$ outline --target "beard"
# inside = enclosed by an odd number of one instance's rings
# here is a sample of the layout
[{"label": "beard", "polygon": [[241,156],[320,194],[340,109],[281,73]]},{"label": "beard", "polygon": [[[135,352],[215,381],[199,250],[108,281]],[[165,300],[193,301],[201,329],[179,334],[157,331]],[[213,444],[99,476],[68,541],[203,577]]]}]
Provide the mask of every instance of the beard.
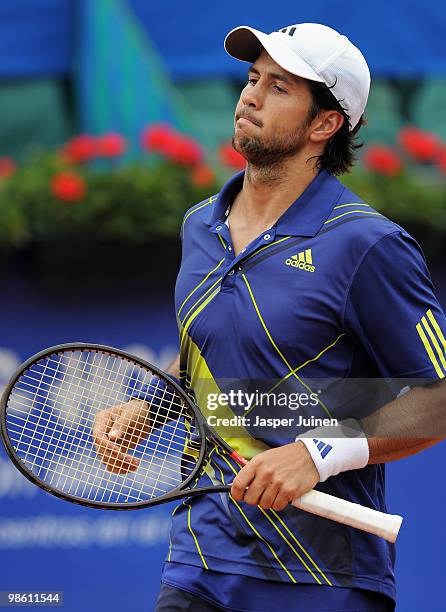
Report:
[{"label": "beard", "polygon": [[264,168],[278,166],[287,158],[294,156],[302,150],[306,143],[306,141],[304,137],[306,126],[302,126],[283,134],[277,134],[268,139],[260,137],[248,136],[247,134],[239,132],[237,136],[235,130],[232,139],[233,148],[241,154],[247,160],[248,164],[260,168]]}]

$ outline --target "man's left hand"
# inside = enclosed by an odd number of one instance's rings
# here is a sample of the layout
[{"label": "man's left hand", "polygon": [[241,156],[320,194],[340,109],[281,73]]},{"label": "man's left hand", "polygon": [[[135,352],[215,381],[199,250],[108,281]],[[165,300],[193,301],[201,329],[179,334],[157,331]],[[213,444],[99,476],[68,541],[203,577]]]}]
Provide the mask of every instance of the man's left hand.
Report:
[{"label": "man's left hand", "polygon": [[252,505],[258,505],[264,509],[271,508],[278,511],[282,510],[291,502],[313,488],[319,481],[319,474],[311,457],[305,445],[301,442],[295,442],[262,452],[249,461],[247,465],[242,468],[232,483],[231,494],[236,501],[243,501]]}]

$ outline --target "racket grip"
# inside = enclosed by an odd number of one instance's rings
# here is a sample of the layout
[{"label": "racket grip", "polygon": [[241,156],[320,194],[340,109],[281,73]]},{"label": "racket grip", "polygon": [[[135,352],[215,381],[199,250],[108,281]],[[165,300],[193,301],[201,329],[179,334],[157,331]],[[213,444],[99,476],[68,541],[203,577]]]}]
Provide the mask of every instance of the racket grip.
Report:
[{"label": "racket grip", "polygon": [[389,542],[394,543],[397,537],[403,519],[401,516],[388,514],[342,499],[327,494],[316,490],[312,490],[292,501],[292,505],[307,512],[359,529],[383,538]]}]

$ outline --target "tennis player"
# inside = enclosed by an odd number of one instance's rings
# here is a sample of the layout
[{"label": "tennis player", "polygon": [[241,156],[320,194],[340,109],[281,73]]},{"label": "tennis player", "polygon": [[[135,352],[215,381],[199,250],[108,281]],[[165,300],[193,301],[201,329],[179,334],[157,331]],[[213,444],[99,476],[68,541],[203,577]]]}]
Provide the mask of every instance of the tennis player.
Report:
[{"label": "tennis player", "polygon": [[[342,611],[381,612],[395,609],[394,547],[385,540],[300,511],[288,504],[312,487],[385,512],[384,463],[416,453],[438,441],[427,429],[429,422],[444,423],[446,359],[446,320],[437,300],[419,244],[402,228],[382,215],[335,178],[351,169],[371,81],[364,55],[344,36],[321,24],[296,24],[269,35],[245,26],[232,30],[224,41],[227,53],[249,64],[248,77],[235,111],[233,146],[247,159],[247,169],[229,180],[219,194],[193,206],[185,215],[182,230],[182,260],[175,297],[180,336],[180,356],[170,370],[193,395],[206,416],[235,418],[236,426],[222,431],[228,442],[251,461],[243,468],[215,447],[203,482],[233,483],[231,494],[204,495],[184,500],[175,508],[169,547],[156,612],[228,610],[250,612],[297,611],[301,612]],[[299,410],[290,411],[291,404],[268,406],[251,398],[242,405],[224,398],[215,406],[210,404],[232,380],[271,381],[276,393],[291,383],[309,396]],[[393,379],[387,396],[358,383],[347,401],[336,403],[330,381]],[[109,439],[118,448],[123,429],[136,421],[142,402],[135,398],[117,414]],[[375,436],[338,434],[363,417],[361,425]],[[277,430],[267,418],[274,415],[290,422]],[[317,401],[312,413],[309,406],[316,395]],[[407,385],[407,377],[421,383]],[[107,449],[101,455],[107,464]]]}]

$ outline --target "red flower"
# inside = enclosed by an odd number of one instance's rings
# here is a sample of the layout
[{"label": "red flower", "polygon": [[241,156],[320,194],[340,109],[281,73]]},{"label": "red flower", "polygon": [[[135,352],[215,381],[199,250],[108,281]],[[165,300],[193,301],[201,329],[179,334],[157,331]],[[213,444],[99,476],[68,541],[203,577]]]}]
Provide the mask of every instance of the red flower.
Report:
[{"label": "red flower", "polygon": [[203,157],[202,150],[198,143],[191,138],[185,136],[177,135],[166,144],[162,152],[167,159],[182,165],[189,165],[193,166],[199,164]]},{"label": "red flower", "polygon": [[423,162],[432,161],[438,154],[440,150],[440,141],[438,137],[431,133],[412,126],[407,127],[402,129],[399,135],[399,142],[402,149],[416,161]]},{"label": "red flower", "polygon": [[211,185],[215,180],[215,174],[211,167],[203,164],[197,166],[193,169],[192,176],[192,180],[197,186],[202,187],[207,187]]},{"label": "red flower", "polygon": [[98,152],[98,148],[96,140],[94,137],[87,134],[82,134],[75,137],[66,143],[62,150],[63,155],[70,163],[80,163],[88,161],[97,156]]},{"label": "red flower", "polygon": [[246,159],[239,153],[234,149],[230,143],[222,144],[219,150],[219,157],[221,162],[226,166],[233,168],[237,170],[243,170],[246,166]]},{"label": "red flower", "polygon": [[168,126],[161,124],[155,124],[142,133],[141,141],[143,148],[150,152],[155,152],[160,154],[169,160],[179,164],[195,166],[203,159],[203,152],[199,144],[194,140],[175,131]]},{"label": "red flower", "polygon": [[144,149],[150,152],[162,152],[163,149],[175,135],[170,126],[163,124],[154,124],[143,131],[141,137],[141,144]]},{"label": "red flower", "polygon": [[96,139],[97,155],[110,158],[122,156],[125,152],[128,146],[127,141],[122,135],[115,133],[108,133]]},{"label": "red flower", "polygon": [[389,147],[381,145],[375,145],[369,147],[365,153],[363,160],[365,165],[370,171],[387,176],[392,177],[396,176],[402,171],[402,161],[396,152]]},{"label": "red flower", "polygon": [[65,202],[73,202],[81,200],[85,196],[86,190],[86,185],[83,177],[75,172],[63,172],[54,176],[51,181],[51,190],[55,197]]},{"label": "red flower", "polygon": [[0,157],[0,179],[6,179],[15,172],[17,166],[13,159],[9,157]]}]

